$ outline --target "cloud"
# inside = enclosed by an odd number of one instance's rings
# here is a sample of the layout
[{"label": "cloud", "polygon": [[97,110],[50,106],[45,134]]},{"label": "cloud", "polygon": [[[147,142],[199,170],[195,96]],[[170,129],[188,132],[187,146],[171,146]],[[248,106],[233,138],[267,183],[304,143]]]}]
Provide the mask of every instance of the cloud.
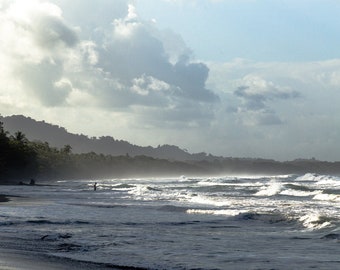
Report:
[{"label": "cloud", "polygon": [[219,89],[219,95],[221,99],[221,105],[212,128],[215,140],[215,152],[228,153],[232,156],[258,156],[279,158],[283,160],[314,156],[320,159],[331,160],[338,160],[337,153],[334,149],[337,142],[339,119],[337,104],[340,99],[339,83],[338,76],[340,68],[340,59],[312,62],[257,62],[244,59],[236,59],[230,62],[220,63],[215,62],[208,64],[210,71],[207,86],[211,89]]},{"label": "cloud", "polygon": [[283,87],[276,85],[271,81],[267,81],[260,77],[251,75],[249,75],[244,77],[240,83],[241,85],[234,92],[235,95],[243,99],[245,107],[249,110],[257,111],[263,109],[267,107],[267,103],[273,100],[282,100],[293,99],[299,97],[299,92],[292,90],[288,87]]},{"label": "cloud", "polygon": [[168,58],[170,63],[175,64],[184,56],[189,57],[193,54],[191,50],[186,45],[182,37],[178,34],[169,29],[165,29],[155,33],[162,42],[164,50]]},{"label": "cloud", "polygon": [[[74,51],[79,42],[76,29],[68,25],[64,20],[60,8],[53,4],[34,1],[15,1],[0,12],[0,18],[1,23],[0,32],[2,42],[0,46],[1,50],[0,56],[6,64],[7,75],[11,76],[13,80],[19,80],[22,86],[29,96],[37,98],[44,106],[54,106],[64,104],[67,97],[71,90],[69,86],[64,83],[67,79],[64,78],[64,67],[70,56],[73,49]],[[11,84],[6,86],[11,87]]]},{"label": "cloud", "polygon": [[25,64],[21,67],[17,68],[16,73],[21,80],[23,87],[28,91],[34,96],[38,98],[43,105],[48,106],[53,106],[60,105],[64,103],[66,98],[71,91],[70,86],[62,82],[62,65],[57,63],[52,63],[47,61],[43,61],[38,64]]},{"label": "cloud", "polygon": [[[8,64],[6,70],[13,80],[8,87],[14,89],[14,78],[19,81],[31,103],[39,102],[42,107],[55,107],[88,106],[95,107],[99,110],[118,111],[133,114],[136,107],[142,108],[137,111],[151,120],[160,116],[170,122],[200,121],[201,118],[214,117],[213,110],[210,105],[219,101],[219,97],[205,86],[209,71],[206,64],[191,61],[191,53],[179,36],[173,35],[169,38],[159,30],[154,22],[141,20],[134,6],[126,1],[118,1],[119,11],[114,12],[109,22],[106,11],[102,14],[105,19],[98,19],[98,25],[89,30],[84,17],[79,17],[78,24],[72,23],[64,17],[64,10],[67,18],[72,18],[70,11],[76,7],[61,0],[55,0],[59,5],[36,0],[28,1],[17,0],[4,5],[0,11],[0,35],[4,41],[0,46],[0,56]],[[110,10],[113,5],[109,0],[100,2]],[[89,21],[98,18],[96,14],[89,14]],[[93,11],[103,12],[92,2]],[[140,119],[141,115],[135,117]]]},{"label": "cloud", "polygon": [[[145,22],[139,19],[135,9],[132,5],[129,5],[128,12],[124,18],[115,19],[113,23],[113,35],[107,38],[107,42],[99,49],[101,57],[99,60],[98,66],[116,78],[129,90],[137,90],[134,86],[135,82],[141,78],[151,78],[158,81],[158,84],[167,85],[166,91],[159,91],[158,94],[163,95],[164,99],[169,100],[169,106],[173,106],[173,100],[186,102],[193,99],[202,102],[209,103],[218,101],[218,96],[204,86],[207,79],[209,70],[205,64],[201,63],[195,63],[190,61],[190,54],[184,54],[190,50],[184,51],[182,55],[178,58],[176,63],[172,63],[165,47],[172,47],[165,45],[162,39],[162,34],[155,27],[154,22]],[[130,92],[131,105],[139,104],[144,105],[139,94],[143,92],[145,96],[152,93],[147,89],[142,89],[139,84],[139,91],[132,92],[138,95],[133,96]],[[156,98],[154,102],[159,102]]]},{"label": "cloud", "polygon": [[42,47],[44,47],[49,50],[49,49],[54,48],[60,45],[65,45],[63,46],[71,47],[75,45],[78,41],[77,33],[63,22],[59,17],[52,16],[48,16],[44,15],[46,16],[41,16],[35,19],[37,20],[32,27],[34,32],[34,37],[37,43]]},{"label": "cloud", "polygon": [[256,123],[266,125],[281,124],[282,122],[273,110],[270,105],[271,102],[281,100],[289,100],[298,98],[300,96],[299,92],[293,90],[288,87],[284,87],[277,85],[258,76],[248,75],[243,78],[240,83],[241,85],[234,91],[234,95],[241,99],[241,105],[238,111],[244,113],[250,113],[256,116],[255,118],[257,119]]},{"label": "cloud", "polygon": [[[205,86],[209,70],[205,64],[190,61],[189,50],[182,50],[183,54],[173,64],[165,47],[169,48],[172,46],[166,46],[159,30],[155,27],[154,22],[147,22],[140,20],[133,5],[129,5],[128,12],[125,17],[115,19],[113,23],[112,35],[107,35],[104,44],[97,47],[99,57],[96,67],[102,70],[102,76],[107,78],[104,82],[115,80],[116,87],[111,87],[107,84],[102,87],[106,93],[102,95],[106,97],[103,101],[108,108],[111,104],[113,109],[117,107],[147,106],[141,112],[146,112],[149,107],[158,107],[160,111],[156,115],[168,115],[168,120],[178,117],[177,122],[184,118],[177,112],[189,106],[193,110],[197,110],[197,114],[190,114],[193,119],[201,117],[201,112],[205,110],[204,105],[218,102],[219,97]],[[213,115],[208,112],[209,118]],[[172,110],[174,115],[170,116]]]},{"label": "cloud", "polygon": [[53,57],[57,50],[59,52],[67,47],[72,47],[78,42],[76,29],[68,26],[62,17],[62,12],[56,5],[48,3],[42,3],[33,1],[16,1],[0,14],[2,23],[1,28],[1,35],[3,39],[2,47],[14,57],[24,57],[20,60],[27,60],[33,62],[39,62],[43,58],[48,56]]}]

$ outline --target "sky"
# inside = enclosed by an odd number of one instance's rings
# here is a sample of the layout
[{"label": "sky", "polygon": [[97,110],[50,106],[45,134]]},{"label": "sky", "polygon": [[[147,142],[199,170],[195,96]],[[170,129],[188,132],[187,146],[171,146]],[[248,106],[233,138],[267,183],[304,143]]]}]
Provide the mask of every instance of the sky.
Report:
[{"label": "sky", "polygon": [[0,114],[4,116],[20,114],[65,127],[69,132],[94,136],[110,136],[142,146],[172,144],[193,153],[204,152],[227,157],[269,158],[282,161],[300,158],[313,158],[329,161],[340,161],[340,74],[340,1],[334,0],[82,0],[0,0]]}]

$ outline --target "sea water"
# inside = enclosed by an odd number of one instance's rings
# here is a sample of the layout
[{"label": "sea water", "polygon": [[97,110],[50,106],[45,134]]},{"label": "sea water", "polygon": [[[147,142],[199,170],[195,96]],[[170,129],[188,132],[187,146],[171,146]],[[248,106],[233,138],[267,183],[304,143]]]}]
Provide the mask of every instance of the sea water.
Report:
[{"label": "sea water", "polygon": [[[27,250],[80,260],[123,266],[150,269],[326,269],[340,269],[340,177],[324,175],[307,174],[305,175],[194,177],[131,179],[81,180],[55,181],[50,185],[20,186],[1,186],[1,193],[16,196],[13,202],[0,205],[0,225],[1,247],[17,250]],[[96,192],[92,189],[94,182],[98,183]]]}]

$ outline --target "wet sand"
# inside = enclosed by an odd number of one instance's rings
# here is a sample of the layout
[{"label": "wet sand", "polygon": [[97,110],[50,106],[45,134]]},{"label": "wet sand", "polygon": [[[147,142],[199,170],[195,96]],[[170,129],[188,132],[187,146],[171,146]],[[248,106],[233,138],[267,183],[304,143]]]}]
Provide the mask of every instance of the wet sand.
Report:
[{"label": "wet sand", "polygon": [[131,268],[116,266],[108,264],[101,264],[97,263],[89,262],[78,261],[70,259],[51,256],[32,252],[19,251],[0,249],[0,269],[5,270],[61,270],[65,269],[72,270],[80,269],[89,270],[97,270],[120,269],[131,270],[136,268]]}]

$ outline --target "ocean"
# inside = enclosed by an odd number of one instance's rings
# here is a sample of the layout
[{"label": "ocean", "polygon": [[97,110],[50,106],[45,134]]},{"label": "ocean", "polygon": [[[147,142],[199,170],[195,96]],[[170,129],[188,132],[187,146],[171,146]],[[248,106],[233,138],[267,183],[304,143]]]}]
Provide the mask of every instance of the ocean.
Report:
[{"label": "ocean", "polygon": [[[315,269],[340,269],[340,177],[308,173],[304,175],[195,177],[126,179],[65,180],[52,182],[47,185],[17,185],[1,186],[1,193],[14,196],[12,202],[0,204],[0,247],[15,250],[31,251],[61,257],[139,269]],[[97,191],[93,190],[93,183],[97,181]]]}]

